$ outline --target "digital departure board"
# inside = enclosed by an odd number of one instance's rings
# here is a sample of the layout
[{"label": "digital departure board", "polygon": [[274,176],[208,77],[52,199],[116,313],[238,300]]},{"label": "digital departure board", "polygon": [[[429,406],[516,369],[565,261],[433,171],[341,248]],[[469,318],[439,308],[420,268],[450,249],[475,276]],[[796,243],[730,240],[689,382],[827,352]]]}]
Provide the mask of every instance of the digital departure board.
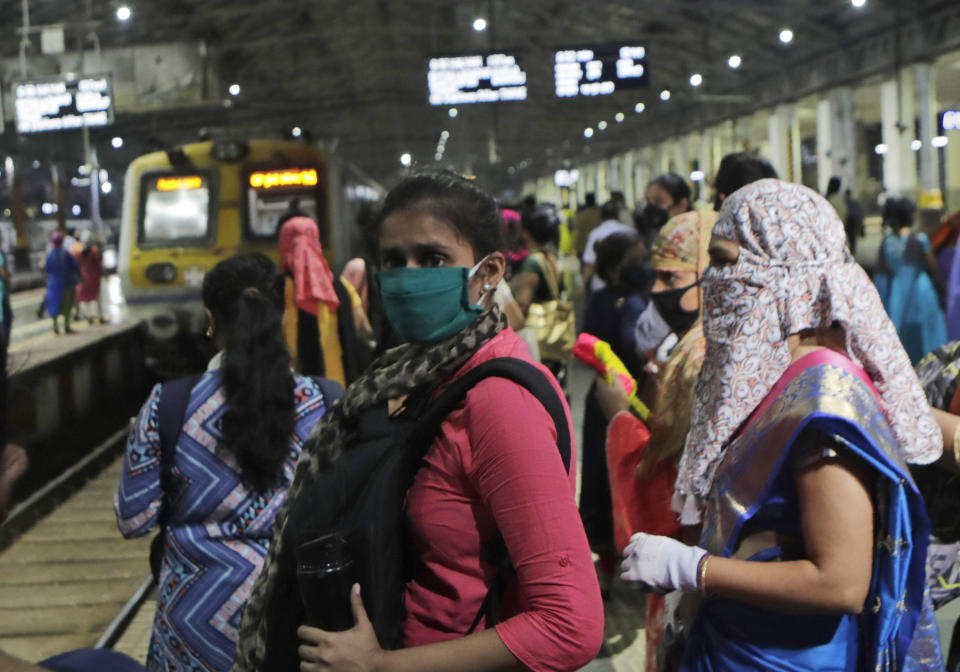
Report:
[{"label": "digital departure board", "polygon": [[555,92],[557,97],[566,98],[581,96],[609,95],[621,90],[643,88],[648,86],[648,75],[646,65],[646,50],[644,46],[636,45],[607,45],[555,51],[554,58]]},{"label": "digital departure board", "polygon": [[61,78],[19,82],[13,85],[17,129],[19,133],[29,133],[75,129],[85,125],[91,127],[107,126],[113,123],[113,96],[112,85],[109,75],[87,75],[74,78]]},{"label": "digital departure board", "polygon": [[429,104],[434,105],[453,105],[507,101],[521,101],[527,98],[527,75],[515,56],[503,53],[431,58],[428,67],[428,82]]}]

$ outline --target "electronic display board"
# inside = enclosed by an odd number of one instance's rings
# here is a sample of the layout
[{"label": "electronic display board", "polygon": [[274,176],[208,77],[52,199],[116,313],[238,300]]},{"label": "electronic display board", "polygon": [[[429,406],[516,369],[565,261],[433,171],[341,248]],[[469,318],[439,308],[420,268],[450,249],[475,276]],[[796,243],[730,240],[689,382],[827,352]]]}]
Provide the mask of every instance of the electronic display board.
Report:
[{"label": "electronic display board", "polygon": [[521,101],[527,98],[527,75],[516,56],[504,53],[431,58],[428,67],[428,82],[429,104],[434,105],[453,105],[507,101]]},{"label": "electronic display board", "polygon": [[940,125],[943,131],[960,131],[960,110],[947,110],[940,115]]},{"label": "electronic display board", "polygon": [[585,96],[610,95],[620,90],[643,88],[647,87],[649,83],[646,65],[646,50],[644,46],[636,45],[605,45],[574,49],[557,50],[554,55],[554,68],[555,92],[557,97],[566,98]]},{"label": "electronic display board", "polygon": [[75,129],[85,125],[90,127],[105,126],[113,124],[113,95],[112,84],[109,74],[96,75],[85,75],[74,78],[62,77],[14,83],[13,88],[17,129],[19,133],[29,133]]}]

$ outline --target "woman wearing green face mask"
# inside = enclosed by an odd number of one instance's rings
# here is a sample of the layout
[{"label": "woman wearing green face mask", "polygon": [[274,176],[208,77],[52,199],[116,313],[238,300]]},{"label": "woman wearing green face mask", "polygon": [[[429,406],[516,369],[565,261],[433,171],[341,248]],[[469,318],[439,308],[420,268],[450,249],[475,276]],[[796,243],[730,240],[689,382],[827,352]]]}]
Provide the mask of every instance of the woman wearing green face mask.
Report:
[{"label": "woman wearing green face mask", "polygon": [[[540,401],[522,386],[504,378],[485,378],[470,389],[463,404],[447,416],[427,451],[405,500],[410,543],[419,561],[404,590],[403,649],[382,650],[364,610],[359,591],[352,594],[356,627],[336,634],[309,627],[299,628],[301,671],[322,670],[578,670],[596,655],[602,642],[603,608],[591,556],[575,502],[575,450],[567,471],[558,455],[556,426]],[[491,296],[506,267],[500,248],[500,220],[496,202],[470,181],[448,172],[409,176],[388,194],[377,221],[381,264],[379,279],[383,309],[402,344],[381,356],[349,387],[327,425],[308,441],[302,466],[318,455],[351,450],[350,432],[331,429],[333,422],[348,428],[362,412],[381,404],[398,410],[408,395],[431,385],[443,386],[484,362],[506,356],[531,361],[525,344],[508,326]],[[499,531],[517,575],[508,582],[499,622],[471,628],[498,570],[486,561],[484,551]],[[268,577],[257,584],[246,607],[241,640],[263,613],[260,604],[270,589]],[[249,641],[239,647],[236,670],[257,669],[257,635],[251,628]],[[562,391],[547,369],[537,364],[563,405],[570,436],[574,431]],[[298,507],[297,498],[322,496],[304,488],[290,493],[288,507]]]}]

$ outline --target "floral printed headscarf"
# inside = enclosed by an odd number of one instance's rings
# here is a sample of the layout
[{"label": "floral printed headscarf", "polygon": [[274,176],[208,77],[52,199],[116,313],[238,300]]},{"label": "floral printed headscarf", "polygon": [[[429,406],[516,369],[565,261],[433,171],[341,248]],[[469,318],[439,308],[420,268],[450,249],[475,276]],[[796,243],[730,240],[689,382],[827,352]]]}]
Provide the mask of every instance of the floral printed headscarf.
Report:
[{"label": "floral printed headscarf", "polygon": [[279,245],[282,271],[290,270],[293,274],[296,297],[296,305],[301,309],[313,315],[318,314],[318,302],[324,302],[333,311],[337,310],[340,304],[334,288],[334,276],[322,254],[317,224],[310,217],[298,216],[283,222],[279,236]]},{"label": "floral printed headscarf", "polygon": [[942,439],[916,375],[871,281],[846,248],[844,227],[832,206],[819,194],[804,186],[766,179],[745,186],[724,201],[713,234],[738,243],[740,256],[734,265],[706,270],[703,318],[707,353],[696,388],[693,417],[679,469],[674,504],[685,524],[699,523],[701,499],[709,492],[715,470],[727,443],[792,363],[786,337],[804,330],[839,323],[845,331],[848,355],[866,371],[880,393],[886,415],[906,461],[921,464],[934,462],[942,452]]}]

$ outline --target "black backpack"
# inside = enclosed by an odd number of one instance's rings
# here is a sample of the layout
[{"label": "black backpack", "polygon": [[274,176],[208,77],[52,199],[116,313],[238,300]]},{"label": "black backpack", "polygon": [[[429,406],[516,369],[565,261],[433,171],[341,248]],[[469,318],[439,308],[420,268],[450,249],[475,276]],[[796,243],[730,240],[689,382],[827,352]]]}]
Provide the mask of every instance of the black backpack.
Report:
[{"label": "black backpack", "polygon": [[[401,648],[404,618],[403,593],[417,561],[408,542],[404,504],[407,492],[429,446],[446,416],[462,403],[468,391],[482,379],[494,376],[512,380],[530,391],[551,415],[557,430],[559,456],[569,471],[571,439],[563,402],[545,375],[530,363],[514,358],[499,358],[481,364],[450,384],[436,399],[430,399],[433,388],[416,392],[407,398],[403,412],[388,418],[386,402],[365,411],[350,428],[350,448],[320,474],[319,482],[311,485],[317,496],[290,502],[283,534],[283,551],[274,558],[275,584],[266,598],[260,622],[267,627],[265,659],[259,662],[259,670],[299,670],[297,627],[307,622],[297,583],[295,550],[301,543],[335,532],[347,540],[362,590],[363,602],[382,649]],[[486,560],[501,568],[470,631],[485,617],[496,619],[496,605],[510,559],[498,534],[485,549]]]}]

